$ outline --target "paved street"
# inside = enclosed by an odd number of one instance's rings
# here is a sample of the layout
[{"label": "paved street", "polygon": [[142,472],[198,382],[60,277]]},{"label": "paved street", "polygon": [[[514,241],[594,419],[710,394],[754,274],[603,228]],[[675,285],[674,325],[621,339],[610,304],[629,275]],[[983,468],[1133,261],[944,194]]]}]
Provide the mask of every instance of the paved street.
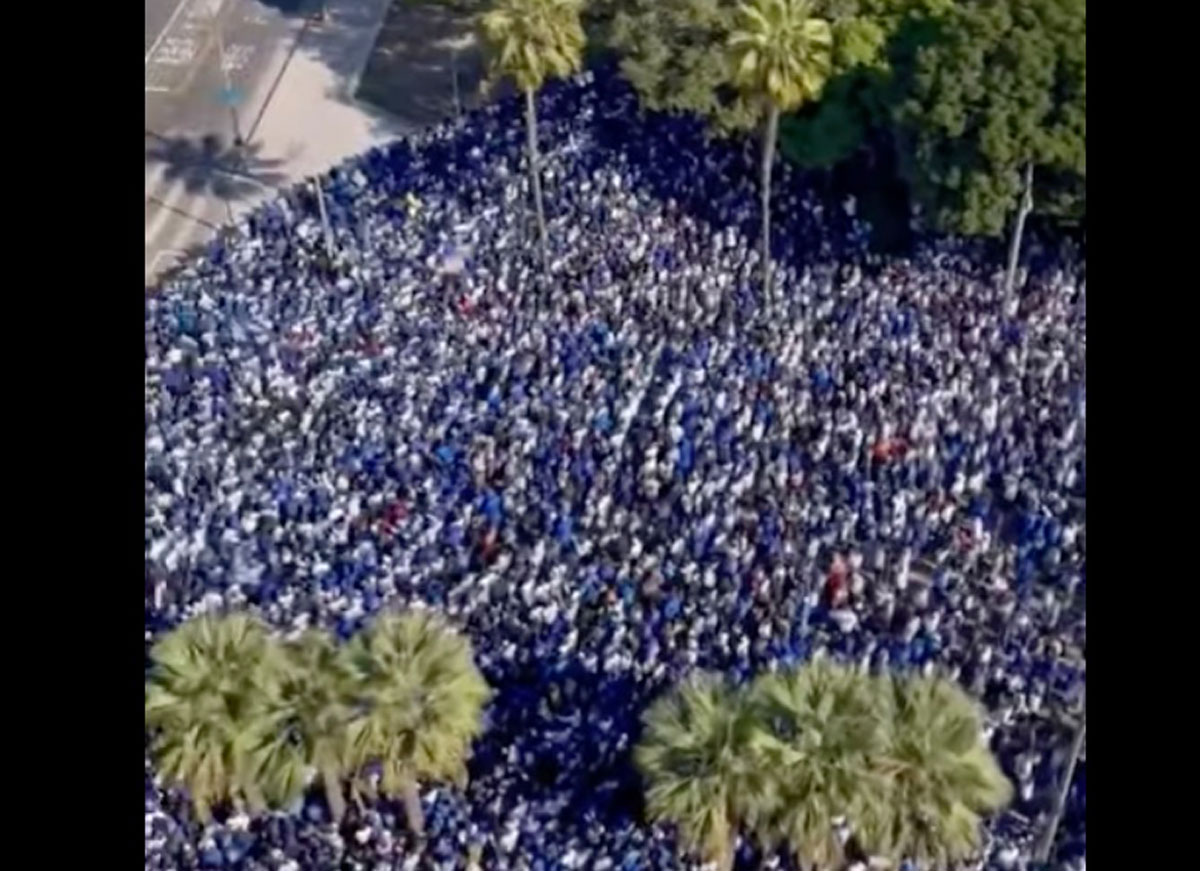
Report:
[{"label": "paved street", "polygon": [[[146,0],[145,110],[146,114],[146,278],[170,264],[180,252],[195,244],[247,204],[274,176],[233,150],[235,117],[221,102],[221,92],[227,84],[244,96],[235,119],[240,136],[247,138],[304,25],[302,17],[256,0]],[[248,164],[243,178],[229,174],[242,163]]]},{"label": "paved street", "polygon": [[[182,255],[271,193],[328,169],[345,158],[410,131],[416,124],[360,102],[353,97],[392,0],[326,0],[327,20],[315,26],[294,10],[299,3],[313,4],[317,0],[146,0],[146,285]],[[234,119],[219,98],[227,83],[245,95],[238,109],[237,127],[246,144],[234,148]],[[224,47],[225,71],[218,65],[219,45]]]}]

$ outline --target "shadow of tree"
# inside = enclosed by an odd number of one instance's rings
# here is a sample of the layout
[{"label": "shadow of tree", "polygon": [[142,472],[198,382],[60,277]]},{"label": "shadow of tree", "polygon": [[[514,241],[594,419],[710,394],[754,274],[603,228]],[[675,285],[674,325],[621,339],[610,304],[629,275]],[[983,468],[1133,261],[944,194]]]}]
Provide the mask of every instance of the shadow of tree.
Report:
[{"label": "shadow of tree", "polygon": [[319,11],[325,0],[256,0],[264,7],[276,10],[287,16],[304,16],[311,15]]},{"label": "shadow of tree", "polygon": [[450,3],[437,0],[392,0],[353,98],[381,108],[408,126],[424,127],[453,116],[457,105],[463,112],[481,104],[480,86],[485,70],[483,54],[475,33],[475,14],[479,3]]},{"label": "shadow of tree", "polygon": [[250,197],[266,190],[273,191],[287,182],[287,176],[281,169],[284,160],[262,156],[260,143],[248,143],[239,148],[224,144],[219,136],[210,134],[195,138],[185,136],[165,137],[150,133],[146,156],[147,163],[163,163],[165,180],[172,183],[182,182],[187,192],[194,196],[212,196],[228,202]]}]

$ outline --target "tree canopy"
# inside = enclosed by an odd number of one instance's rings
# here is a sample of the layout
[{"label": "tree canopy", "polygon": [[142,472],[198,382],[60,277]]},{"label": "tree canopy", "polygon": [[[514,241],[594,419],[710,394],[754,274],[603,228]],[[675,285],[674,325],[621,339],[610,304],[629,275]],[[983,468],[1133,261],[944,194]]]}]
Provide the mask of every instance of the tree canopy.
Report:
[{"label": "tree canopy", "polygon": [[483,14],[480,22],[485,40],[491,48],[491,64],[490,81],[510,76],[521,91],[536,91],[549,78],[568,76],[580,69],[585,38],[580,18],[581,0],[498,0],[490,10]]},{"label": "tree canopy", "polygon": [[475,664],[470,642],[428,611],[378,615],[369,627],[350,642],[347,653],[356,678],[354,695],[361,713],[348,727],[352,768],[360,771],[373,762],[381,764],[381,790],[386,796],[404,799],[411,826],[419,832],[422,827],[419,804],[413,804],[418,780],[450,781],[465,785],[471,743],[483,729],[482,709],[490,697],[490,689]]},{"label": "tree canopy", "polygon": [[[734,0],[623,0],[616,4],[609,37],[621,57],[621,69],[647,108],[660,111],[694,113],[708,120],[716,133],[728,133],[752,128],[762,116],[757,107],[734,87],[736,75],[727,47],[730,36],[737,28],[738,2]],[[811,17],[829,22],[833,36],[831,74],[837,75],[858,65],[876,61],[885,41],[885,31],[872,17],[870,6],[882,0],[815,0],[811,5]]]},{"label": "tree canopy", "polygon": [[813,4],[805,0],[752,0],[739,5],[736,15],[736,24],[729,37],[730,65],[734,85],[749,95],[759,95],[782,110],[788,111],[819,97],[832,65],[832,35],[829,22],[811,15]]},{"label": "tree canopy", "polygon": [[897,127],[900,170],[931,224],[939,229],[969,234],[1002,235],[1022,193],[1022,171],[1027,163],[1034,165],[1035,210],[1072,220],[1084,213],[1086,110],[1086,0],[979,0],[955,5],[935,20],[935,39],[912,40],[894,47],[895,95],[892,118]]},{"label": "tree canopy", "polygon": [[195,617],[167,633],[152,647],[146,685],[145,715],[150,751],[160,771],[172,785],[187,789],[199,819],[207,821],[216,805],[241,800],[253,813],[286,806],[301,797],[314,776],[321,780],[332,816],[339,819],[344,809],[343,789],[348,779],[356,792],[369,783],[364,771],[373,763],[381,766],[383,792],[402,796],[419,831],[420,807],[415,797],[418,779],[464,781],[471,742],[483,730],[482,709],[491,692],[475,665],[469,640],[429,613],[382,614],[344,648],[324,631],[312,629],[291,640],[280,639],[258,618],[242,612]]},{"label": "tree canopy", "polygon": [[150,750],[162,774],[172,784],[187,787],[197,817],[207,822],[215,805],[233,799],[244,799],[256,811],[267,806],[256,776],[255,750],[271,731],[270,700],[285,665],[263,622],[244,613],[221,616],[202,616],[184,624],[161,638],[150,651],[152,666],[146,679],[145,722],[152,735]]},{"label": "tree canopy", "polygon": [[[1086,158],[1086,0],[816,0],[811,14],[830,22],[833,36],[831,73],[820,94],[780,121],[780,151],[803,166],[829,168],[855,154],[872,128],[891,134],[900,174],[930,225],[943,231],[991,235],[1003,233],[1019,199],[1025,163],[1034,164],[1036,211],[1066,219],[1078,219],[1084,214]],[[613,12],[609,38],[620,56],[621,69],[648,109],[697,114],[721,134],[752,129],[762,116],[754,102],[734,86],[737,71],[724,47],[736,26],[737,0],[607,0]]]},{"label": "tree canopy", "polygon": [[837,34],[834,72],[820,98],[784,120],[781,126],[781,149],[786,156],[805,167],[828,168],[851,156],[863,142],[870,127],[889,122],[892,47],[897,43],[918,42],[927,29],[921,26],[947,10],[954,0],[861,0],[851,9],[843,3],[830,3]]},{"label": "tree canopy", "polygon": [[876,709],[872,683],[858,672],[824,660],[758,677],[752,685],[750,704],[761,732],[761,766],[772,775],[771,801],[757,833],[764,843],[787,845],[806,867],[835,868],[845,857],[833,821],[843,815],[858,830],[872,830],[885,824],[890,810],[886,800],[887,780],[874,767],[874,759],[884,750],[886,734]]},{"label": "tree canopy", "polygon": [[343,783],[350,773],[348,766],[349,745],[347,728],[355,714],[350,696],[354,680],[345,652],[328,633],[310,628],[295,639],[282,644],[287,663],[273,692],[269,694],[269,714],[271,726],[260,745],[254,751],[258,775],[263,781],[265,794],[274,807],[287,807],[303,794],[312,771],[320,778],[331,814],[339,820],[344,812]]},{"label": "tree canopy", "polygon": [[918,860],[924,867],[948,867],[973,855],[979,848],[982,816],[1004,807],[1012,798],[1013,790],[982,737],[983,718],[981,709],[958,685],[941,678],[892,675],[875,679],[877,698],[884,715],[886,747],[876,765],[885,778],[885,802],[889,810],[881,827],[869,819],[861,834],[881,853]]},{"label": "tree canopy", "polygon": [[1009,801],[1013,790],[985,744],[980,708],[956,685],[944,679],[905,675],[872,676],[846,665],[820,660],[756,677],[748,687],[734,687],[717,675],[696,674],[655,702],[644,716],[645,731],[633,755],[646,783],[647,807],[652,819],[675,824],[683,848],[729,869],[736,833],[753,837],[765,850],[786,849],[807,869],[843,868],[849,852],[838,830],[843,821],[864,848],[898,866],[907,857],[938,868],[976,852],[982,815],[996,811]]}]

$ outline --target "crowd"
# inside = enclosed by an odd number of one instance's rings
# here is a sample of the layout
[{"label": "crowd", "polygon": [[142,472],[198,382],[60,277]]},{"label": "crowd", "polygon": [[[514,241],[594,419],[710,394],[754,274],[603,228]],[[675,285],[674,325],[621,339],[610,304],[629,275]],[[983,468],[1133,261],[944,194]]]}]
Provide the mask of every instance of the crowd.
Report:
[{"label": "crowd", "polygon": [[[639,116],[634,96],[615,76],[591,73],[547,87],[538,102],[552,262],[543,272],[529,205],[520,103],[504,102],[344,163],[323,180],[333,238],[330,258],[312,189],[300,186],[259,209],[167,281],[146,303],[146,638],[208,607],[248,605],[286,632],[321,624],[347,635],[383,605],[415,604],[443,610],[472,637],[480,665],[497,692],[464,789],[426,788],[427,838],[416,844],[388,804],[353,809],[338,829],[315,796],[292,813],[199,826],[146,762],[146,869],[663,869],[685,866],[667,829],[645,825],[628,751],[647,701],[693,668],[718,669],[738,678],[824,652],[862,665],[945,672],[985,700],[991,741],[1019,792],[1013,810],[991,824],[977,868],[1024,869],[1071,744],[1061,716],[1082,693],[1085,643],[1084,265],[1068,253],[1043,251],[1020,292],[1005,299],[995,269],[955,240],[925,240],[909,260],[874,257],[852,203],[823,203],[783,166],[775,197],[775,289],[763,299],[756,247],[758,212],[754,143],[707,142],[693,120]],[[1053,867],[1084,869],[1083,764],[1079,768]]]}]

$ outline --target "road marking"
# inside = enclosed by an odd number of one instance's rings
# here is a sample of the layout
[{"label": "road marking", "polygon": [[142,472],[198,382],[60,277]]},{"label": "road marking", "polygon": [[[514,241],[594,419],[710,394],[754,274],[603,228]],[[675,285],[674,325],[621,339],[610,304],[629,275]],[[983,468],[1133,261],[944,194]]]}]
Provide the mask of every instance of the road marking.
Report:
[{"label": "road marking", "polygon": [[145,56],[145,63],[148,64],[159,44],[170,29],[179,15],[188,4],[190,0],[181,0],[169,19],[166,25],[155,39]]},{"label": "road marking", "polygon": [[256,45],[233,43],[225,46],[225,53],[222,59],[222,67],[228,72],[237,72],[243,69],[248,65],[256,50]]},{"label": "road marking", "polygon": [[177,264],[185,252],[174,249],[164,249],[157,252],[151,260],[145,271],[147,278],[152,277],[158,272],[160,260],[166,257],[174,257]]},{"label": "road marking", "polygon": [[188,17],[192,19],[214,19],[221,10],[225,0],[194,0],[194,6],[195,12]]},{"label": "road marking", "polygon": [[187,66],[195,59],[198,49],[198,41],[188,37],[170,37],[162,43],[161,47],[153,59],[154,65],[169,66]]},{"label": "road marking", "polygon": [[150,93],[171,93],[172,88],[164,86],[157,86],[147,85],[145,88],[145,92]]}]

